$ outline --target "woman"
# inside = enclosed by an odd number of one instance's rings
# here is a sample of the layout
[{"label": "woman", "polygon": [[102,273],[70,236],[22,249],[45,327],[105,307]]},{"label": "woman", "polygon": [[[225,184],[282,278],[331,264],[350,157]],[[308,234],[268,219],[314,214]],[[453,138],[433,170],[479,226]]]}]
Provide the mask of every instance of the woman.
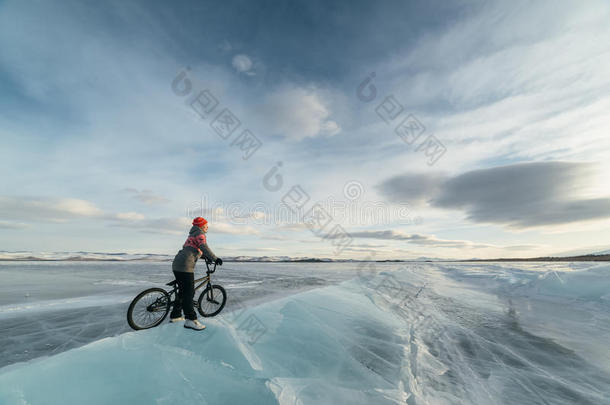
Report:
[{"label": "woman", "polygon": [[[173,261],[172,265],[172,269],[178,284],[178,292],[172,312],[170,315],[170,322],[177,322],[186,319],[184,327],[196,330],[202,330],[206,327],[199,322],[193,305],[194,289],[194,272],[195,264],[202,255],[209,261],[214,262],[218,265],[222,265],[222,259],[216,257],[207,244],[206,235],[208,228],[207,220],[201,217],[196,217],[192,223],[193,225],[185,242],[182,249],[178,252]],[[183,310],[185,317],[182,317]]]}]

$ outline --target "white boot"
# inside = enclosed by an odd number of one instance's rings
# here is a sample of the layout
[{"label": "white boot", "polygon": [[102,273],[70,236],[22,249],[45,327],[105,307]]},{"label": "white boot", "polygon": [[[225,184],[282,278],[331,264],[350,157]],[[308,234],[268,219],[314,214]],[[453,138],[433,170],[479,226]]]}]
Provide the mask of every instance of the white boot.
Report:
[{"label": "white boot", "polygon": [[205,329],[205,325],[201,324],[197,319],[193,320],[186,320],[184,326],[186,328],[194,329],[195,330],[199,331]]},{"label": "white boot", "polygon": [[181,321],[183,321],[186,319],[182,316],[181,316],[177,318],[170,318],[170,322],[173,323]]}]

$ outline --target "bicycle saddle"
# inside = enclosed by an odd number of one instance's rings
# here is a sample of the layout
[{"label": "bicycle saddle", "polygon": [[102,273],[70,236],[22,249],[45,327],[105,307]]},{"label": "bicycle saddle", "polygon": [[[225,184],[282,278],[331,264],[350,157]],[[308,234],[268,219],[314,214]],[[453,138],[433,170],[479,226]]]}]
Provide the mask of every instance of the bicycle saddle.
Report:
[{"label": "bicycle saddle", "polygon": [[173,287],[177,282],[177,280],[174,280],[166,284],[167,286],[171,286]]}]

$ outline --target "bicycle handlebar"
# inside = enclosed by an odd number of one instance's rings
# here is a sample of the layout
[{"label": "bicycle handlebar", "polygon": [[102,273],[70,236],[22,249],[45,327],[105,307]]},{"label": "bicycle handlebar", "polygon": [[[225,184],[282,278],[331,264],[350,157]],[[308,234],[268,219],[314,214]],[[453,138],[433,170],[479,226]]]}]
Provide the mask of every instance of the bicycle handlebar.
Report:
[{"label": "bicycle handlebar", "polygon": [[207,269],[207,273],[211,273],[210,274],[215,272],[217,266],[215,262],[213,264],[214,265],[212,270],[210,270],[210,265],[212,262],[206,259],[205,261]]}]

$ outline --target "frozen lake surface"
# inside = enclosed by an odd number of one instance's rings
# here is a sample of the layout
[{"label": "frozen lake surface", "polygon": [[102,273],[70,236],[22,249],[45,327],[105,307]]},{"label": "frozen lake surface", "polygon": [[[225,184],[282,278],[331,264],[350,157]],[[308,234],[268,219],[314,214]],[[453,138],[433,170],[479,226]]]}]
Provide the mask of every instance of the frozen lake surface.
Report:
[{"label": "frozen lake surface", "polygon": [[610,265],[603,263],[228,263],[215,274],[214,282],[227,288],[229,301],[221,316],[205,320],[208,329],[197,333],[169,323],[148,331],[130,332],[125,319],[127,305],[140,290],[170,281],[169,263],[141,262],[118,263],[110,262],[0,262],[0,404],[109,404],[222,403],[293,404],[357,403],[396,404],[610,404]]},{"label": "frozen lake surface", "polygon": [[[0,320],[3,326],[0,332],[0,367],[41,356],[55,354],[106,337],[131,331],[126,321],[127,306],[140,291],[150,287],[166,287],[165,283],[172,280],[171,263],[165,262],[0,262]],[[213,276],[213,283],[222,285],[227,289],[229,297],[225,311],[230,311],[238,304],[251,305],[308,289],[340,282],[356,275],[354,265],[337,265],[329,268],[323,264],[263,263],[225,263]],[[205,275],[205,271],[197,269],[197,277]]]}]

